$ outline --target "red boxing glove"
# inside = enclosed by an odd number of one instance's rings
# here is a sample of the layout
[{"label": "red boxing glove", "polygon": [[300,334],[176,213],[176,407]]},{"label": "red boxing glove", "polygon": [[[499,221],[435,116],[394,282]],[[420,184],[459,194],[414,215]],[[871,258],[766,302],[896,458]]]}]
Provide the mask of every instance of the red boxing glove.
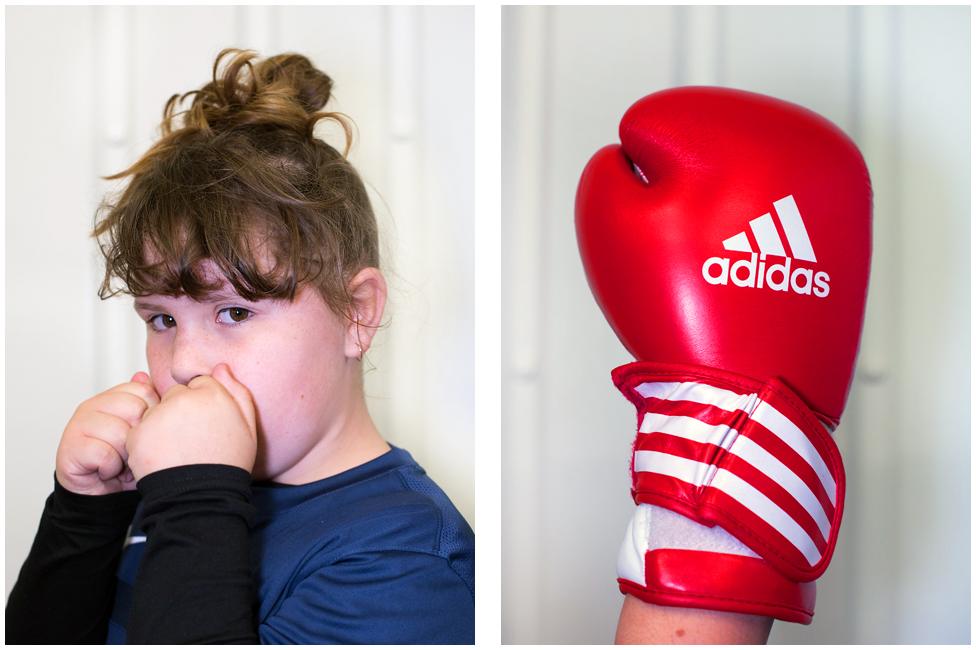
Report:
[{"label": "red boxing glove", "polygon": [[[724,88],[686,87],[654,93],[633,104],[620,123],[621,143],[598,150],[583,172],[575,202],[578,243],[591,290],[618,338],[639,361],[613,370],[613,382],[638,409],[638,433],[632,461],[633,495],[638,508],[618,565],[620,589],[653,603],[759,614],[804,623],[812,620],[816,578],[825,570],[835,546],[843,508],[844,474],[840,455],[830,433],[839,421],[850,387],[863,321],[870,261],[871,186],[864,160],[851,140],[833,124],[805,108],[762,95]],[[663,508],[681,514],[695,530],[689,543],[655,531],[655,519],[674,528]]]}]

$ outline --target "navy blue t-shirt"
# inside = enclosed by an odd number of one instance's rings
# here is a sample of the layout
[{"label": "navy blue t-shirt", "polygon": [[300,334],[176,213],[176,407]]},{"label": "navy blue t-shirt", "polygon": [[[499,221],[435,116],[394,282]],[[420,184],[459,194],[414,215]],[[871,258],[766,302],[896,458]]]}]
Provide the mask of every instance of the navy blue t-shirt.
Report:
[{"label": "navy blue t-shirt", "polygon": [[[252,579],[256,590],[255,612],[257,632],[262,643],[474,643],[474,536],[472,530],[441,489],[428,476],[406,451],[395,447],[381,457],[332,477],[297,487],[257,481],[251,484],[251,504],[256,512],[249,534]],[[117,572],[118,583],[108,634],[108,643],[126,643],[126,629],[135,581],[146,540],[139,523],[144,510],[139,504]]]}]

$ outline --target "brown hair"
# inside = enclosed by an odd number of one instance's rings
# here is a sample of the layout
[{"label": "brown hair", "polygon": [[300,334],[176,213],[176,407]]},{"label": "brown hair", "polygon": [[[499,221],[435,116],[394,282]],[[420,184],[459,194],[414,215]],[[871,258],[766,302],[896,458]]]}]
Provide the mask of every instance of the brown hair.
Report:
[{"label": "brown hair", "polygon": [[[97,241],[106,262],[105,277],[97,295],[103,300],[120,292],[136,296],[155,294],[175,296],[186,294],[199,301],[218,289],[221,282],[208,284],[199,272],[198,263],[210,258],[242,297],[254,301],[264,298],[293,300],[299,283],[310,282],[335,312],[346,316],[351,300],[346,284],[362,268],[379,265],[377,225],[365,188],[346,156],[352,139],[348,118],[338,113],[320,112],[330,98],[332,80],[301,54],[285,53],[257,62],[255,52],[230,48],[221,51],[213,65],[213,80],[198,90],[170,97],[163,110],[162,137],[135,164],[105,180],[133,177],[115,201],[103,200],[95,214],[105,214],[90,234],[96,238],[108,233],[108,242]],[[312,134],[317,121],[335,119],[346,133],[346,147],[342,154]],[[176,107],[187,97],[194,97],[189,109],[176,114]],[[109,288],[113,275],[123,282],[122,289]],[[221,74],[217,74],[222,58],[232,55]],[[264,254],[274,262],[262,265]]]}]

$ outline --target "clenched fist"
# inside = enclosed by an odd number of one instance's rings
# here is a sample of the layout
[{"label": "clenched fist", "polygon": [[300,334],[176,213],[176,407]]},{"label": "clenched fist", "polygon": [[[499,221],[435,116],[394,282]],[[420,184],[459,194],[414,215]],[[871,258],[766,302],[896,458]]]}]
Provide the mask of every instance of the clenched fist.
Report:
[{"label": "clenched fist", "polygon": [[145,373],[137,372],[130,381],[111,388],[85,401],[78,406],[63,432],[56,456],[56,477],[59,485],[76,494],[101,495],[135,489],[135,479],[125,465],[127,460],[126,440],[130,429],[139,423],[147,409],[159,404],[160,399]]},{"label": "clenched fist", "polygon": [[185,386],[178,384],[166,391],[161,401],[146,412],[141,421],[129,431],[125,444],[129,466],[136,480],[154,472],[173,467],[195,464],[223,464],[237,466],[251,473],[255,462],[257,443],[255,411],[250,391],[233,377],[227,364],[221,363],[214,368],[212,375],[199,375]]}]

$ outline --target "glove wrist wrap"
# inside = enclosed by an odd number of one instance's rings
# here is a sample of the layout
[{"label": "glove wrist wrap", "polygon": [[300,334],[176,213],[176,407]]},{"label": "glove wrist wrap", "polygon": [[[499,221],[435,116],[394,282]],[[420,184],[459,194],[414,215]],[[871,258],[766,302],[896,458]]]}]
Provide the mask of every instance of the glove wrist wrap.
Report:
[{"label": "glove wrist wrap", "polygon": [[621,592],[658,605],[716,610],[765,616],[796,623],[809,624],[813,619],[816,597],[816,582],[795,582],[786,578],[761,559],[733,554],[687,549],[655,549],[646,551],[642,562],[643,578],[640,583],[619,576],[618,585]]},{"label": "glove wrist wrap", "polygon": [[842,517],[845,481],[841,456],[827,429],[792,390],[775,377],[764,382],[733,373],[699,366],[636,362],[615,369],[612,374],[615,385],[637,408],[638,431],[631,464],[634,503],[665,507],[706,526],[720,526],[740,540],[786,579],[797,582],[812,582],[824,572],[833,553]]}]

